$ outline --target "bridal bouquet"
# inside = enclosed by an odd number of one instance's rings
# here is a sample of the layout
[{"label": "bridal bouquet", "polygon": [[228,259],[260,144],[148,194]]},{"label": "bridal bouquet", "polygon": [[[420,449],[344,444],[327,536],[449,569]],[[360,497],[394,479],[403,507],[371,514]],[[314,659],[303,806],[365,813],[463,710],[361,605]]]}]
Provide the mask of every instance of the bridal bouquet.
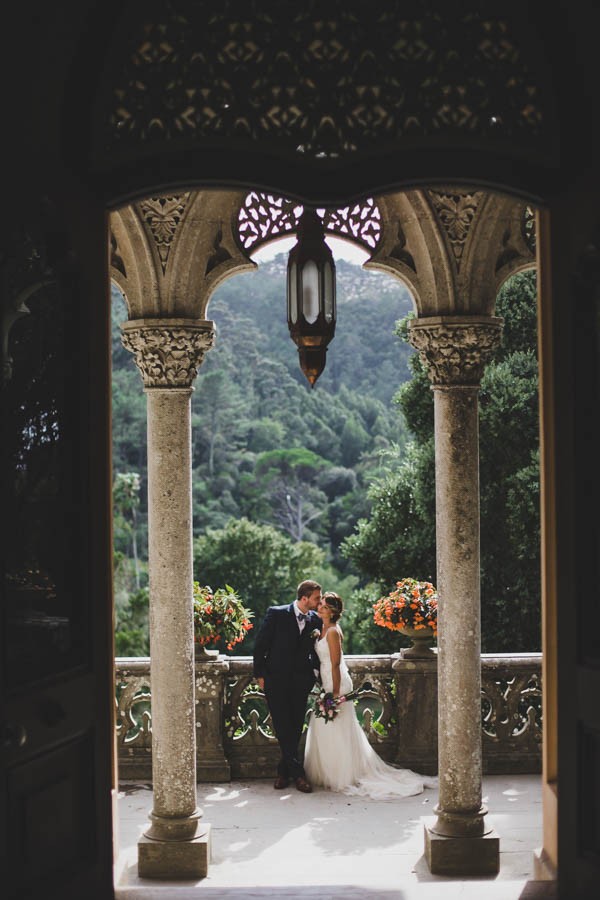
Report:
[{"label": "bridal bouquet", "polygon": [[358,695],[357,691],[350,692],[344,695],[335,698],[332,693],[322,690],[315,699],[312,709],[313,713],[316,718],[323,718],[326,723],[334,720],[339,711],[339,707],[345,702],[352,700]]}]

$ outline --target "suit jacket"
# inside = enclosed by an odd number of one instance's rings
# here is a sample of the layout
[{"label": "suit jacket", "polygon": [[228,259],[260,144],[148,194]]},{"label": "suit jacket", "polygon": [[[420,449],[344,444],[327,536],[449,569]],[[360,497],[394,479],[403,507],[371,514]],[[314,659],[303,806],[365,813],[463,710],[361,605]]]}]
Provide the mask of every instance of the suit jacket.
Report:
[{"label": "suit jacket", "polygon": [[285,678],[294,674],[304,676],[314,682],[314,670],[319,670],[319,660],[315,650],[315,638],[311,636],[315,629],[321,630],[322,622],[314,611],[309,612],[302,633],[300,633],[293,604],[268,608],[255,640],[254,661],[254,677],[276,676]]}]

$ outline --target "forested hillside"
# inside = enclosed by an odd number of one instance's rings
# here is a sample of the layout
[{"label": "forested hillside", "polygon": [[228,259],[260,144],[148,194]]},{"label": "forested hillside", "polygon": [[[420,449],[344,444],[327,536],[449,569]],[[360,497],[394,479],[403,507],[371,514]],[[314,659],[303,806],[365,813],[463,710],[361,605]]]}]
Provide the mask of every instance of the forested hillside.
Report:
[{"label": "forested hillside", "polygon": [[[192,399],[194,535],[205,539],[197,546],[195,578],[216,588],[213,558],[201,559],[208,535],[234,520],[247,519],[257,527],[273,527],[286,543],[288,557],[295,544],[305,544],[306,567],[339,586],[339,577],[358,573],[338,551],[342,540],[352,532],[359,517],[368,514],[367,487],[381,470],[380,451],[405,444],[408,434],[391,400],[395,391],[410,375],[407,361],[412,351],[394,335],[394,325],[412,309],[412,300],[403,285],[384,274],[370,273],[342,260],[337,263],[338,326],[329,348],[326,369],[312,391],[299,368],[297,349],[288,335],[285,304],[286,256],[280,255],[254,272],[237,276],[224,283],[210,300],[209,315],[217,325],[215,347],[206,355]],[[115,490],[118,610],[127,618],[125,631],[134,631],[144,614],[144,597],[138,597],[139,615],[130,610],[134,590],[145,585],[147,549],[145,398],[140,377],[129,353],[121,346],[119,323],[127,317],[124,301],[116,288],[113,292],[113,459]],[[253,599],[258,612],[270,602],[285,601],[303,570],[301,565],[287,573],[293,582],[281,586],[278,595]],[[137,496],[125,480],[127,473],[138,473]],[[245,596],[246,585],[235,582],[235,570],[228,580]],[[248,652],[249,638],[238,652]],[[135,652],[138,635],[128,651]],[[246,559],[241,571],[248,576]]]}]

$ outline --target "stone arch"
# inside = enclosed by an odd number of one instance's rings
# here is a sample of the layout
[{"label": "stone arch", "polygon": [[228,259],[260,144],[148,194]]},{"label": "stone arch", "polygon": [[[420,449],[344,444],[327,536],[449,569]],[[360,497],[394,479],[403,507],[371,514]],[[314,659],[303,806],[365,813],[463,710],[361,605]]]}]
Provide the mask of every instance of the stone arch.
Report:
[{"label": "stone arch", "polygon": [[130,318],[142,318],[144,307],[148,309],[148,315],[155,316],[159,315],[160,294],[151,246],[141,220],[132,205],[111,214],[111,248],[110,261],[111,277],[120,288],[126,301]]},{"label": "stone arch", "polygon": [[418,316],[449,315],[493,315],[496,295],[502,282],[517,270],[535,265],[535,247],[527,240],[523,223],[529,208],[526,203],[510,196],[453,186],[433,188],[388,194],[378,199],[384,221],[383,238],[372,257],[365,263],[365,267],[387,271],[399,278],[410,288]]},{"label": "stone arch", "polygon": [[171,317],[176,318],[203,319],[212,293],[219,284],[232,274],[257,268],[240,246],[235,226],[236,213],[244,195],[237,192],[219,191],[187,191],[182,193],[144,198],[111,212],[111,274],[126,296],[130,319]]},{"label": "stone arch", "polygon": [[[326,233],[353,241],[372,254],[363,267],[392,274],[410,289],[418,315],[492,315],[497,291],[511,273],[533,264],[536,252],[527,238],[524,222],[529,206],[509,196],[451,186],[393,193],[342,210],[326,209],[322,212]],[[258,195],[248,216],[248,198],[253,195],[238,191],[190,190],[184,193],[144,198],[111,213],[111,262],[114,278],[128,298],[130,318],[165,317],[205,318],[210,297],[218,285],[231,275],[256,268],[248,254],[252,248],[264,245],[270,238],[296,234],[298,204],[288,199]],[[257,207],[262,210],[262,221],[257,225]]]}]

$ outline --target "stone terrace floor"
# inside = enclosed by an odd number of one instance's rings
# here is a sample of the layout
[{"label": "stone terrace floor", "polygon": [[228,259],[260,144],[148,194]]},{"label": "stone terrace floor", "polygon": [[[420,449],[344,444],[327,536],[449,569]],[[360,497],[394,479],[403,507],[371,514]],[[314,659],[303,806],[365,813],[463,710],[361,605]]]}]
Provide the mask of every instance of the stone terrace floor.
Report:
[{"label": "stone terrace floor", "polygon": [[[340,898],[354,900],[518,900],[533,875],[533,851],[542,845],[541,779],[534,775],[484,777],[484,801],[489,810],[488,819],[500,836],[500,873],[496,876],[457,879],[431,875],[423,856],[423,822],[430,817],[437,800],[437,790],[426,790],[423,794],[403,800],[386,802],[362,800],[317,789],[309,796],[295,790],[273,791],[272,781],[246,781],[198,786],[198,802],[204,811],[204,820],[212,825],[212,857],[207,878],[196,882],[158,882],[137,878],[136,841],[147,825],[147,817],[152,805],[152,790],[142,785],[121,785],[118,798],[120,851],[116,867],[116,900],[188,900],[248,898]],[[527,886],[526,896],[552,896],[551,884],[547,882],[540,895]]]}]

